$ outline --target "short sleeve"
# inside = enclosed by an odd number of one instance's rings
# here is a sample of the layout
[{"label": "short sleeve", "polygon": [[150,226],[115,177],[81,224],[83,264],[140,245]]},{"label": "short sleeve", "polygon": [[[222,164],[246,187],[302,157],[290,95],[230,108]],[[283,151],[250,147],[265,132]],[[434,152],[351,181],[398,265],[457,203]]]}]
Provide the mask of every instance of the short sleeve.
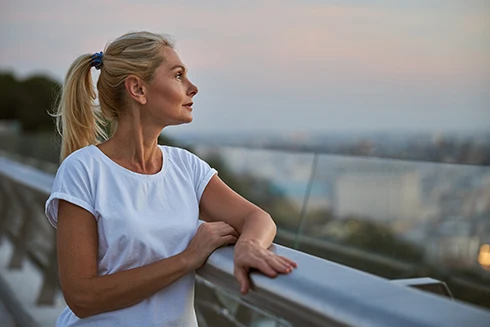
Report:
[{"label": "short sleeve", "polygon": [[45,205],[45,214],[51,224],[55,228],[57,228],[58,216],[58,208],[59,200],[61,199],[76,205],[86,210],[96,217],[96,213],[94,207],[94,200],[90,185],[90,175],[88,169],[78,160],[68,160],[73,158],[68,157],[63,162],[57,172],[53,185],[51,194]]},{"label": "short sleeve", "polygon": [[196,155],[189,152],[192,169],[194,184],[195,189],[198,202],[199,202],[206,187],[209,182],[214,175],[218,173],[215,169],[210,167],[208,163],[201,159]]}]

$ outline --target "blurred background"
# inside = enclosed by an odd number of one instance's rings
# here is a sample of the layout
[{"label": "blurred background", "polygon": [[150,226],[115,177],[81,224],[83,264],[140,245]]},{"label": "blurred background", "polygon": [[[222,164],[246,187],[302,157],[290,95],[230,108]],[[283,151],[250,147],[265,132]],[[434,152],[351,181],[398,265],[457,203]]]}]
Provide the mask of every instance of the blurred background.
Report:
[{"label": "blurred background", "polygon": [[279,228],[276,242],[349,266],[392,279],[428,276],[446,282],[456,299],[490,309],[490,4],[489,0],[374,1],[338,0],[310,1],[131,1],[118,0],[78,1],[20,1],[0,3],[0,147],[4,156],[11,156],[54,174],[58,162],[59,144],[52,118],[46,113],[53,107],[68,67],[79,54],[100,52],[108,42],[129,31],[146,30],[173,35],[177,50],[189,70],[190,78],[201,90],[194,100],[194,121],[190,124],[164,129],[160,143],[189,148],[216,168],[222,178],[237,191],[272,214]]}]

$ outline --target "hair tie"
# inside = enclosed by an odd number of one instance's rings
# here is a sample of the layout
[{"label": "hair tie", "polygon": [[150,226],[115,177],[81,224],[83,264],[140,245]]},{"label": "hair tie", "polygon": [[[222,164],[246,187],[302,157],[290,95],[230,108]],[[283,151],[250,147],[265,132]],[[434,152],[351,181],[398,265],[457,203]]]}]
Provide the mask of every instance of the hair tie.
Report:
[{"label": "hair tie", "polygon": [[97,52],[92,55],[90,63],[91,65],[91,67],[95,67],[98,70],[100,70],[102,66],[103,51],[102,53],[102,51],[98,53]]}]

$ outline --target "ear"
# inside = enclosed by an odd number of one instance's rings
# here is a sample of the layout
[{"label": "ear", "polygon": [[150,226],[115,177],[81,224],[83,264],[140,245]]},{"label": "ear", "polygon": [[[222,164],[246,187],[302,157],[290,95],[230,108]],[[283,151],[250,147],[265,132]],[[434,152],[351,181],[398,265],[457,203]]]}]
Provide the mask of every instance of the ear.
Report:
[{"label": "ear", "polygon": [[147,95],[147,91],[146,87],[143,82],[140,78],[134,75],[129,75],[125,80],[125,87],[128,94],[132,99],[139,103],[143,105],[146,104],[147,100],[146,95]]}]

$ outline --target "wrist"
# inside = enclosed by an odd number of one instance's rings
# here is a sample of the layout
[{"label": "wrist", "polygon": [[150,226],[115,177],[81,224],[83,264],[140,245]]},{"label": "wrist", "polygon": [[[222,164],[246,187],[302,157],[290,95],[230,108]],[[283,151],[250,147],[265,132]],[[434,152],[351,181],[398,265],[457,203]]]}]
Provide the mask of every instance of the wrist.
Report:
[{"label": "wrist", "polygon": [[245,245],[258,246],[265,248],[267,247],[264,243],[264,242],[257,238],[253,238],[240,236],[237,241],[236,245],[235,246]]},{"label": "wrist", "polygon": [[190,271],[197,270],[195,269],[199,268],[197,263],[196,256],[190,250],[186,249],[179,255],[180,257],[181,262],[185,269],[185,270]]}]

